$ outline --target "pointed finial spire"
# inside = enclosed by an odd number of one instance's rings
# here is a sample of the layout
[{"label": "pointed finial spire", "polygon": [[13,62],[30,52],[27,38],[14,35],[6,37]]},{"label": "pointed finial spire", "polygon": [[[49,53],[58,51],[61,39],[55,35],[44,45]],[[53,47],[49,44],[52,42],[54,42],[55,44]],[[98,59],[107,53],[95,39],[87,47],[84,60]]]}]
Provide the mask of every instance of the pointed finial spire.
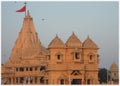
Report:
[{"label": "pointed finial spire", "polygon": [[75,35],[74,31],[73,30],[72,35]]},{"label": "pointed finial spire", "polygon": [[29,10],[27,10],[27,14],[26,17],[29,18],[31,17],[30,14]]},{"label": "pointed finial spire", "polygon": [[115,61],[113,61],[112,64],[115,64]]},{"label": "pointed finial spire", "polygon": [[90,38],[88,34],[87,39],[89,39]]},{"label": "pointed finial spire", "polygon": [[57,39],[58,37],[58,35],[56,34]]},{"label": "pointed finial spire", "polygon": [[30,16],[29,9],[27,12],[27,16]]}]

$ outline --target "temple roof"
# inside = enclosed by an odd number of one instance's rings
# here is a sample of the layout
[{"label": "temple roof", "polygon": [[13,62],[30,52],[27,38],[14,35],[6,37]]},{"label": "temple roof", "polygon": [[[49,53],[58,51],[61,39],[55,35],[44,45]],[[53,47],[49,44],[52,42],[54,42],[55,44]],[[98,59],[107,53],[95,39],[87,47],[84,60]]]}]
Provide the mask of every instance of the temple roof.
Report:
[{"label": "temple roof", "polygon": [[85,41],[84,41],[82,46],[84,47],[82,48],[98,48],[97,44],[92,41],[89,37],[89,35]]},{"label": "temple roof", "polygon": [[56,35],[56,37],[52,40],[48,46],[48,48],[65,48],[66,46],[60,38]]},{"label": "temple roof", "polygon": [[118,71],[118,67],[115,62],[113,62],[110,67],[110,70],[113,71]]},{"label": "temple roof", "polygon": [[27,58],[31,58],[40,52],[45,52],[41,50],[42,48],[42,46],[37,34],[37,31],[36,33],[34,25],[33,20],[30,15],[29,11],[28,11],[26,16],[25,16],[21,30],[19,33],[18,37],[16,41],[12,50],[12,52],[10,58],[12,60],[14,59],[18,60],[22,58],[22,59]]},{"label": "temple roof", "polygon": [[66,46],[69,47],[82,47],[82,43],[77,37],[74,33],[73,31],[73,33],[68,39],[66,42]]}]

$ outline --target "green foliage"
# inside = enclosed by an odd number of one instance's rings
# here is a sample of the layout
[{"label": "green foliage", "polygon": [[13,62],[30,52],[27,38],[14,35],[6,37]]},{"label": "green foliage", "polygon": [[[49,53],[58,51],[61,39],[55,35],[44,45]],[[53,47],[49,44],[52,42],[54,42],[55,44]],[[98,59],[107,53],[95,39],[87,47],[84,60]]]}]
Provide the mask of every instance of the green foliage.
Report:
[{"label": "green foliage", "polygon": [[[102,82],[103,83],[107,83],[107,82],[110,78],[108,70],[104,68],[100,68],[102,69],[99,69],[98,77],[101,85]],[[108,74],[107,75],[107,73],[108,73]]]}]

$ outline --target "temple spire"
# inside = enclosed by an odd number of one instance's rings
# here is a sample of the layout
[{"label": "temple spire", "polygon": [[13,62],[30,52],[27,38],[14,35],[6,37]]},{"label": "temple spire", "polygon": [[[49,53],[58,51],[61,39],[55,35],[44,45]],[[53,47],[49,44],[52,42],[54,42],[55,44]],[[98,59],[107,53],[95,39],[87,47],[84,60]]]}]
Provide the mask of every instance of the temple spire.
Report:
[{"label": "temple spire", "polygon": [[13,59],[17,59],[21,58],[23,59],[27,58],[29,59],[36,55],[37,55],[37,53],[41,52],[41,43],[39,39],[35,29],[33,20],[31,16],[30,15],[29,11],[27,11],[27,15],[25,16],[21,30],[15,43],[12,51],[11,56],[10,58]]}]

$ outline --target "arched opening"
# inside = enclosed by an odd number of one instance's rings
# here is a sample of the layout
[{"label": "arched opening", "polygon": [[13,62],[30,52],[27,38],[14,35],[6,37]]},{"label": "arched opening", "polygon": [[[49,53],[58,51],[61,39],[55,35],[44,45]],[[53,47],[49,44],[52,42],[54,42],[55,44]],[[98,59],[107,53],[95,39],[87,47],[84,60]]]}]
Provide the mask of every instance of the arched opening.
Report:
[{"label": "arched opening", "polygon": [[64,79],[61,79],[60,82],[61,85],[64,84]]}]

